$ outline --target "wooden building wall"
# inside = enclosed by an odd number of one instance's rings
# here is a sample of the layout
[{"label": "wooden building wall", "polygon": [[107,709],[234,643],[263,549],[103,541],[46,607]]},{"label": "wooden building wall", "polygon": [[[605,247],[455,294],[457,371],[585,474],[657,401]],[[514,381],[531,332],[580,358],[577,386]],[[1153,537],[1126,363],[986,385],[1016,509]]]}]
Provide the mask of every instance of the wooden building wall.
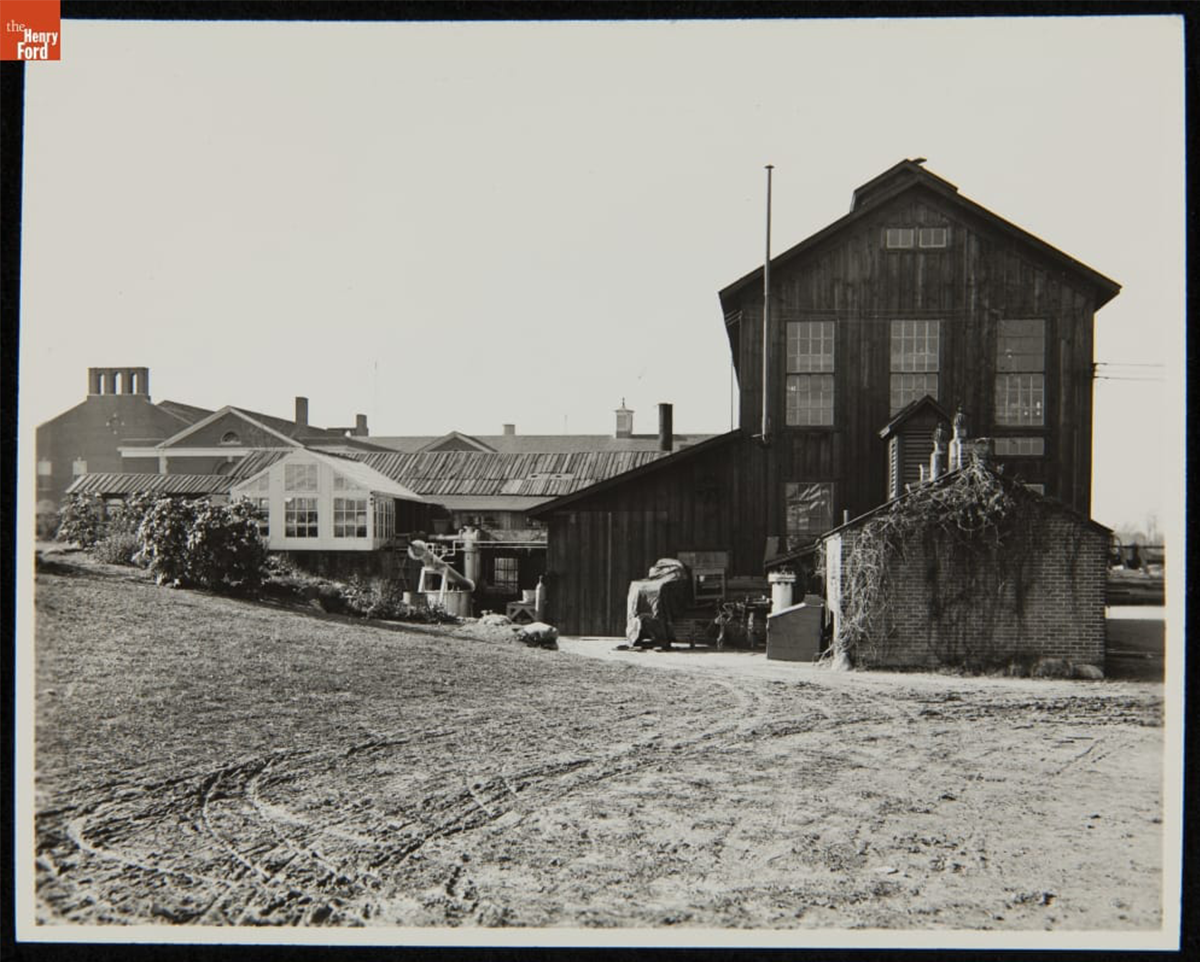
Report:
[{"label": "wooden building wall", "polygon": [[643,577],[658,558],[675,557],[682,551],[729,551],[732,575],[759,576],[762,572],[766,530],[762,512],[756,508],[766,499],[767,483],[765,452],[757,441],[735,434],[727,440],[699,453],[675,458],[647,474],[589,496],[549,515],[547,570],[547,618],[565,634],[623,635],[629,582]]},{"label": "wooden building wall", "polygon": [[[877,433],[889,419],[890,321],[906,319],[937,319],[942,322],[938,401],[951,412],[961,403],[973,435],[1045,436],[1045,457],[1021,462],[1026,475],[1040,475],[1047,491],[1086,515],[1089,511],[1092,401],[1093,293],[1070,281],[1055,264],[1039,263],[1033,250],[1020,250],[1006,234],[929,190],[917,187],[867,215],[857,225],[772,270],[772,475],[779,481],[835,481],[835,514],[856,516],[881,502],[887,489],[887,450]],[[994,424],[994,387],[997,320],[1043,318],[1046,324],[1044,427],[1004,428]],[[829,319],[835,322],[835,424],[830,428],[790,428],[785,425],[786,322]],[[749,284],[724,306],[727,318],[738,318],[734,349],[739,369],[741,428],[750,434],[760,431],[761,397],[762,283]],[[946,249],[887,250],[883,244],[886,227],[947,226],[950,238]],[[780,534],[782,487],[771,496],[769,507],[771,532]]]}]

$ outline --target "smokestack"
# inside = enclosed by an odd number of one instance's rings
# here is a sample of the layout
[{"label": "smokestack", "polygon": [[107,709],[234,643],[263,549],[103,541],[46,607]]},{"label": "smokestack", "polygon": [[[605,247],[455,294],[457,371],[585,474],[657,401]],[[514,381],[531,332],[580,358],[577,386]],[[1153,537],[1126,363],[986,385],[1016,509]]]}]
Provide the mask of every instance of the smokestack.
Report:
[{"label": "smokestack", "polygon": [[369,434],[366,414],[356,414],[356,418],[355,435],[361,437],[367,437]]},{"label": "smokestack", "polygon": [[308,425],[308,399],[298,395],[295,399],[295,422],[297,429],[307,429]]},{"label": "smokestack", "polygon": [[514,436],[516,432],[515,429],[515,424],[506,423],[502,425],[502,427],[504,436]]},{"label": "smokestack", "polygon": [[659,450],[669,452],[673,449],[673,406],[669,403],[659,403]]}]

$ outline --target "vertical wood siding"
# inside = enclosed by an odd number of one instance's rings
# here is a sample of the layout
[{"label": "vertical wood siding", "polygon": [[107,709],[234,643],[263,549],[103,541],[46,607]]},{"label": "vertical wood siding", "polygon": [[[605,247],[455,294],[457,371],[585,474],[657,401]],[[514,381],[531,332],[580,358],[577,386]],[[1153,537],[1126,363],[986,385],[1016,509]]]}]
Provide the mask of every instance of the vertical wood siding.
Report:
[{"label": "vertical wood siding", "polygon": [[[1045,434],[1046,454],[1034,468],[1050,493],[1085,514],[1090,510],[1091,378],[1094,294],[1073,286],[1058,267],[1042,261],[987,223],[919,187],[869,215],[853,230],[830,239],[827,245],[773,268],[772,385],[775,444],[771,450],[773,489],[764,491],[770,533],[781,534],[782,485],[790,480],[834,481],[837,517],[846,509],[854,516],[880,503],[887,490],[888,452],[877,432],[889,419],[891,319],[936,319],[942,321],[938,401],[950,411],[963,405],[972,435]],[[993,421],[997,320],[1040,317],[1046,321],[1045,425],[1031,430],[998,427]],[[835,420],[834,428],[787,428],[785,422],[787,321],[831,319],[836,323]],[[739,336],[741,428],[748,433],[758,433],[761,404],[761,291],[747,287],[738,304],[743,319]],[[899,225],[948,227],[950,241],[945,249],[885,250],[883,229]]]},{"label": "vertical wood siding", "polygon": [[[749,284],[724,305],[738,377],[741,434],[714,449],[686,458],[672,457],[657,470],[578,501],[548,518],[549,613],[563,632],[612,635],[624,632],[625,594],[629,581],[643,577],[653,561],[689,550],[729,550],[734,575],[760,574],[767,537],[785,538],[784,486],[790,481],[834,482],[834,523],[846,512],[855,517],[887,499],[888,445],[877,433],[890,419],[890,321],[904,319],[940,320],[939,402],[949,411],[962,404],[972,435],[1043,436],[1045,456],[1012,460],[1012,470],[1086,515],[1090,510],[1091,376],[1094,292],[1072,283],[1059,267],[1000,231],[993,222],[919,186],[866,215],[855,227],[831,236],[825,243],[773,268],[770,397],[774,439],[767,449],[751,437],[761,431],[762,349],[762,286]],[[1046,323],[1045,424],[1037,428],[999,428],[993,421],[997,320],[1041,317]],[[835,423],[831,428],[786,427],[786,322],[801,320],[835,321]],[[946,226],[949,245],[943,249],[885,250],[884,231],[888,226]],[[900,469],[912,470],[917,453],[928,454],[928,433],[923,425]]]}]

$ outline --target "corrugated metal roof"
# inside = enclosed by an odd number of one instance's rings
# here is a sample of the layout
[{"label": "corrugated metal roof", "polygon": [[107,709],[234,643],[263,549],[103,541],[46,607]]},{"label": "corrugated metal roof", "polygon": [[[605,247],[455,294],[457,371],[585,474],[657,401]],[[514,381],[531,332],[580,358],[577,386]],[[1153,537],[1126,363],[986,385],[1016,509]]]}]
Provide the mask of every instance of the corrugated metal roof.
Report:
[{"label": "corrugated metal roof", "polygon": [[97,472],[82,475],[75,479],[66,490],[68,494],[77,493],[121,496],[144,492],[166,495],[198,496],[228,493],[237,479],[227,475],[151,474],[139,474],[108,472]]},{"label": "corrugated metal roof", "polygon": [[274,463],[286,455],[286,451],[265,450],[253,452],[235,462],[229,474],[230,477],[238,479],[249,477]]},{"label": "corrugated metal roof", "polygon": [[305,452],[261,451],[249,455],[234,464],[228,475],[178,475],[99,473],[81,476],[70,489],[115,495],[147,491],[166,494],[197,495],[228,492],[232,486],[261,472],[283,458],[307,455],[324,461],[363,487],[403,499],[434,502],[458,510],[529,510],[548,500],[567,495],[670,456],[662,451],[567,452],[561,453],[511,454],[454,451],[417,454],[354,452],[334,455],[310,450]]},{"label": "corrugated metal roof", "polygon": [[404,500],[424,503],[424,498],[407,486],[366,464],[347,456],[323,456],[312,452],[308,453],[329,464],[333,470],[362,488]]},{"label": "corrugated metal roof", "polygon": [[270,468],[275,461],[287,459],[294,461],[314,460],[329,466],[336,472],[352,482],[356,487],[408,501],[421,502],[427,500],[412,489],[357,459],[352,455],[332,455],[304,449],[296,451],[283,453],[272,461],[259,467],[259,471],[240,475],[237,479],[237,487]]},{"label": "corrugated metal roof", "polygon": [[[658,434],[635,435],[628,438],[619,438],[609,435],[515,435],[473,435],[474,439],[504,454],[571,453],[658,452]],[[427,446],[446,437],[441,436],[371,436],[370,442],[380,447],[404,453],[443,453],[423,451]],[[673,447],[677,450],[708,439],[712,434],[675,434]]]},{"label": "corrugated metal roof", "polygon": [[467,452],[438,452],[418,454],[361,454],[352,456],[385,475],[397,480],[434,502],[447,495],[478,496],[504,495],[546,499],[568,494],[667,456],[665,452],[655,450],[642,452],[605,452],[518,454]]}]

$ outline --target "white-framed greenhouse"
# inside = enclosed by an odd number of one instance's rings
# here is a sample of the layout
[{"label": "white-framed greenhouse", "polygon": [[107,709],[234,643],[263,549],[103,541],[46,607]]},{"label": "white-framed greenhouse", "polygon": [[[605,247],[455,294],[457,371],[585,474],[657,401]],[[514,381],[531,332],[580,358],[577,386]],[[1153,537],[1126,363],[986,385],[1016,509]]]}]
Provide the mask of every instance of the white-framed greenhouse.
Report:
[{"label": "white-framed greenhouse", "polygon": [[268,549],[282,551],[372,551],[390,544],[396,536],[396,501],[425,504],[426,500],[405,486],[358,461],[305,450],[290,453],[259,472],[233,485],[230,498],[249,500],[259,509]]}]

